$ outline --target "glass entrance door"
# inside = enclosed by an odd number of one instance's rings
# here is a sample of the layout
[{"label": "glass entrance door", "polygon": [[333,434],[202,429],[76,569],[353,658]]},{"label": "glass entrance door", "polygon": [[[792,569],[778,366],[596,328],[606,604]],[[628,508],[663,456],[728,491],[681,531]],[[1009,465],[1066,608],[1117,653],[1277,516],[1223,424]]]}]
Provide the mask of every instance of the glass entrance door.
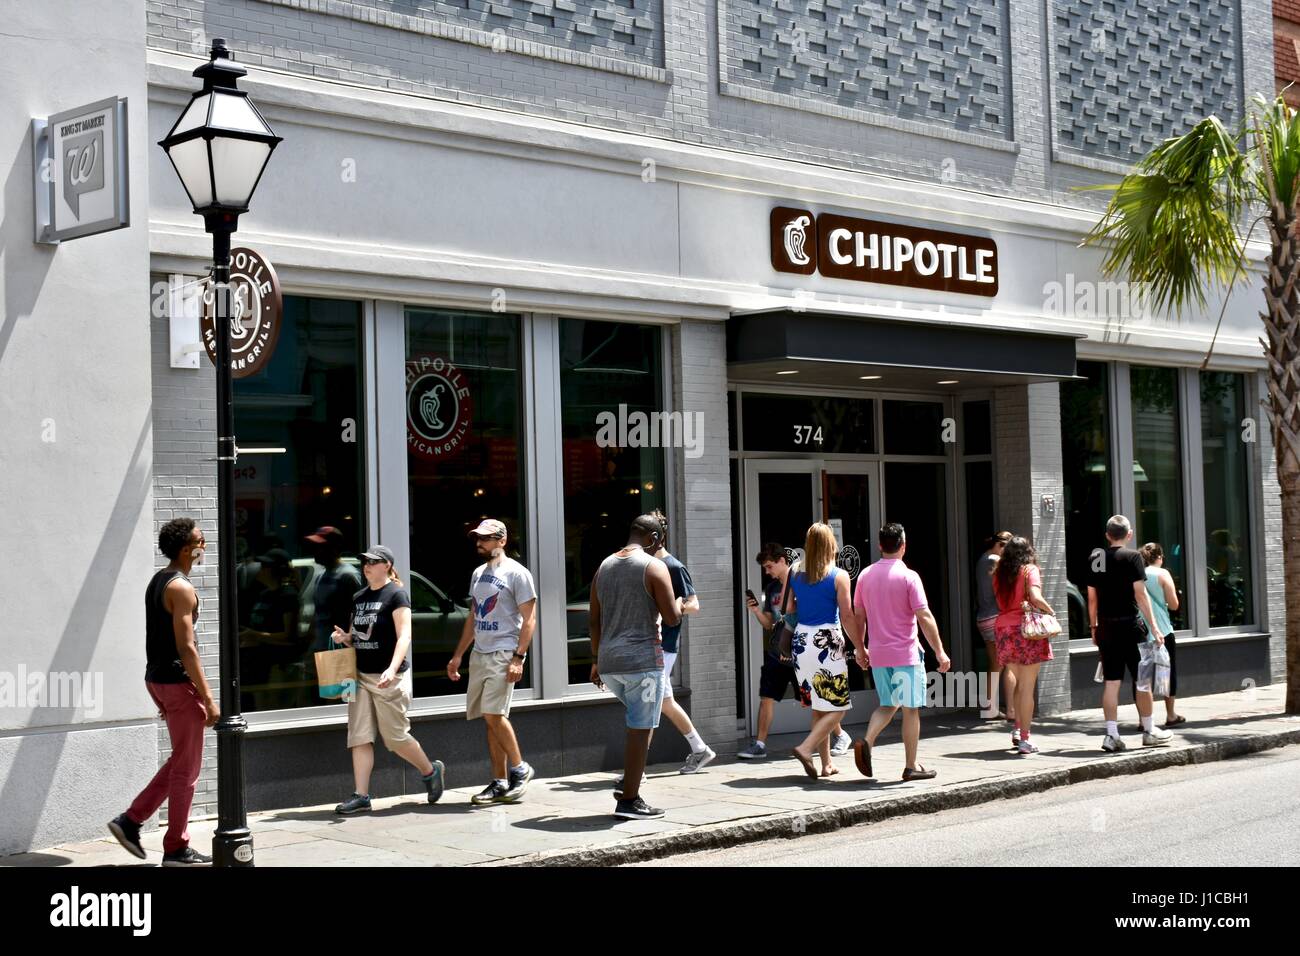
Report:
[{"label": "glass entrance door", "polygon": [[[880,483],[877,464],[836,462],[828,465],[819,460],[745,460],[745,560],[747,563],[767,541],[782,544],[793,559],[801,558],[807,527],[815,521],[827,521],[836,532],[841,551],[837,562],[856,582],[857,574],[875,558],[874,530],[878,527]],[[763,659],[763,630],[751,615],[747,615],[748,640],[749,716],[751,734],[757,730],[759,678]],[[771,733],[806,732],[811,715],[790,696],[776,706]],[[856,664],[850,661],[850,684],[855,711],[848,719],[851,723],[863,720],[876,701]],[[746,580],[752,580],[752,565],[746,565]],[[759,594],[766,580],[751,589]]]}]

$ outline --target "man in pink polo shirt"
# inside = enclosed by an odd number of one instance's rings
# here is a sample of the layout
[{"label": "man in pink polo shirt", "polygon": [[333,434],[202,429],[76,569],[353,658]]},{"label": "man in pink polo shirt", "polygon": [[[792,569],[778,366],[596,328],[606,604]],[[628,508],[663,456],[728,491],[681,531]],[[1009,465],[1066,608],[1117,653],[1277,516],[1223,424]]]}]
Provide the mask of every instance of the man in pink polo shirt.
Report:
[{"label": "man in pink polo shirt", "polygon": [[919,575],[902,562],[907,547],[903,525],[889,522],[878,531],[878,543],[882,558],[859,575],[854,596],[854,619],[858,634],[856,660],[864,670],[870,665],[880,704],[871,717],[863,739],[854,745],[856,766],[865,777],[872,777],[871,747],[901,706],[903,710],[903,735],[906,760],[903,781],[934,779],[938,772],[926,769],[916,761],[920,732],[920,708],[926,704],[926,678],[924,660],[917,638],[918,624],[939,661],[939,672],[947,672],[952,664],[944,648]]}]

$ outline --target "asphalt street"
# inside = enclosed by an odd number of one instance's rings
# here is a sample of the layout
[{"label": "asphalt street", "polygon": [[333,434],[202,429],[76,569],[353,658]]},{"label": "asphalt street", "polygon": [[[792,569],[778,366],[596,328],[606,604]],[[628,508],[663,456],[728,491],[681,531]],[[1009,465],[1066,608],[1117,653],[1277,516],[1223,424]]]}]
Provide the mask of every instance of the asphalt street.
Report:
[{"label": "asphalt street", "polygon": [[931,814],[918,814],[851,828],[674,857],[642,864],[650,866],[897,866],[908,865],[977,866],[1293,866],[1300,862],[1300,745],[1215,763],[1189,766],[1068,786],[1030,796]]}]

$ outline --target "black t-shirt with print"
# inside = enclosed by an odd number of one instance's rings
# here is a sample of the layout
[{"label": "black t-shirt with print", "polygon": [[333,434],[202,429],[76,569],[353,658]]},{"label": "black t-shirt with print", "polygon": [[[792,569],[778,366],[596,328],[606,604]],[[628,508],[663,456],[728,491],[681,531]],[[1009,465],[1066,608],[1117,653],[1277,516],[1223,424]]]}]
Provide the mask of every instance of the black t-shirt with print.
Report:
[{"label": "black t-shirt with print", "polygon": [[[1135,596],[1133,583],[1146,581],[1145,564],[1139,551],[1124,547],[1112,546],[1104,549],[1104,556],[1100,570],[1091,570],[1087,583],[1098,592],[1098,618],[1137,618],[1140,613]],[[1097,553],[1093,552],[1091,560],[1096,564]]]},{"label": "black t-shirt with print", "polygon": [[767,640],[766,655],[779,663],[779,644],[776,639],[775,626],[781,618],[781,604],[783,588],[782,582],[774,578],[765,585],[761,610],[773,617],[773,627],[765,629],[765,636]]},{"label": "black t-shirt with print", "polygon": [[[397,642],[397,634],[393,616],[396,609],[412,607],[405,589],[390,580],[380,589],[363,588],[354,595],[352,620],[353,646],[356,651],[357,671],[366,674],[380,674],[390,666]],[[409,666],[409,660],[403,660],[397,672],[404,672]]]}]

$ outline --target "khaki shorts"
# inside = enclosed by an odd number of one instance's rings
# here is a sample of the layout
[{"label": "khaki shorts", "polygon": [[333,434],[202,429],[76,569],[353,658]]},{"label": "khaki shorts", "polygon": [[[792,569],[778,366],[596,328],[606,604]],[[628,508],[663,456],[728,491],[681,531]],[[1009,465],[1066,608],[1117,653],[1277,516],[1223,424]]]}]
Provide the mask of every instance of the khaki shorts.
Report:
[{"label": "khaki shorts", "polygon": [[378,688],[378,681],[381,675],[358,673],[358,687],[355,700],[348,704],[348,748],[374,742],[377,731],[387,749],[392,750],[413,740],[407,713],[412,699],[412,684],[411,669],[409,668],[386,688]]},{"label": "khaki shorts", "polygon": [[466,707],[467,720],[477,719],[486,714],[509,716],[513,685],[507,681],[507,671],[514,652],[506,650],[487,653],[472,651],[470,657]]}]

